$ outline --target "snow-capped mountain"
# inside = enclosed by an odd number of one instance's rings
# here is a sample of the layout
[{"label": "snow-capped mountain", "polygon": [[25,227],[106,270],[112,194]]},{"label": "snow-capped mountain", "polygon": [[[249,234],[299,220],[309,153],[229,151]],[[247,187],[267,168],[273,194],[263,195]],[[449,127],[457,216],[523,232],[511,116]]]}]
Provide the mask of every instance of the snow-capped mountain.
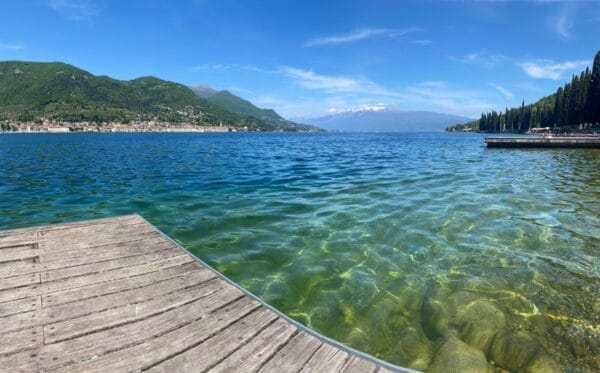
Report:
[{"label": "snow-capped mountain", "polygon": [[427,111],[404,111],[389,109],[382,106],[370,106],[347,110],[339,110],[330,115],[316,118],[304,118],[294,119],[303,123],[307,123],[332,131],[390,131],[413,132],[423,132],[442,131],[447,127],[454,124],[468,122],[471,118],[460,116]]}]

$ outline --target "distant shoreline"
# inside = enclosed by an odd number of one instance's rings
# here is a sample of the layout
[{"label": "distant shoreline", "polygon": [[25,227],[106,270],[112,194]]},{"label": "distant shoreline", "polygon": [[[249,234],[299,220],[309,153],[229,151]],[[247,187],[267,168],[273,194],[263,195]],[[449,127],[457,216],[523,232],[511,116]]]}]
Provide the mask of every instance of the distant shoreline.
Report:
[{"label": "distant shoreline", "polygon": [[173,133],[171,134],[184,133],[222,134],[239,133],[324,133],[328,131],[242,131],[238,130],[228,131],[209,131],[201,130],[188,129],[184,130],[126,130],[104,131],[26,131],[0,131],[0,135],[7,134],[50,134],[52,135],[69,134],[123,134],[127,133],[131,134],[154,133]]}]

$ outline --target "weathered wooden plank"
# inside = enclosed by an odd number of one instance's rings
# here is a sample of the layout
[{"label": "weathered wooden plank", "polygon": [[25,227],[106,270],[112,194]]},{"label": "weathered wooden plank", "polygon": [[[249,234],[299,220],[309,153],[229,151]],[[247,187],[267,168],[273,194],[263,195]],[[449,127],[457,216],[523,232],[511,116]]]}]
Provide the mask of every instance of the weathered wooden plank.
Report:
[{"label": "weathered wooden plank", "polygon": [[162,250],[157,251],[146,254],[94,263],[64,268],[60,268],[41,272],[41,279],[42,283],[58,280],[71,277],[75,277],[92,273],[102,272],[110,270],[129,267],[179,255],[182,253],[173,247],[163,247]]},{"label": "weathered wooden plank", "polygon": [[45,325],[47,321],[40,317],[39,316],[39,310],[30,310],[32,311],[23,312],[11,315],[11,316],[0,318],[0,328],[3,332],[14,331],[31,328],[37,326],[41,326]]},{"label": "weathered wooden plank", "polygon": [[350,356],[345,352],[328,344],[323,344],[300,371],[305,372],[340,371]]},{"label": "weathered wooden plank", "polygon": [[31,273],[31,274],[9,277],[11,278],[5,278],[0,281],[0,291],[26,286],[34,284],[39,284],[40,280],[40,273]]},{"label": "weathered wooden plank", "polygon": [[[146,284],[146,286],[98,296],[92,296],[78,301],[74,304],[69,303],[50,307],[43,306],[35,315],[29,312],[18,313],[8,317],[0,318],[0,330],[16,330],[45,324],[49,324],[53,332],[47,335],[47,341],[52,340],[52,334],[61,332],[61,324],[55,324],[65,320],[69,323],[74,319],[71,328],[82,327],[90,329],[94,324],[90,321],[93,317],[84,318],[84,316],[96,313],[97,316],[104,315],[106,310],[112,309],[116,312],[127,312],[124,306],[133,305],[133,315],[140,318],[141,314],[138,303],[161,297],[182,289],[195,290],[194,286],[215,278],[215,274],[207,269],[200,269],[196,267],[195,271],[186,275]],[[115,319],[126,320],[122,315],[115,315]],[[78,289],[84,293],[88,287]]]},{"label": "weathered wooden plank", "polygon": [[89,298],[120,292],[126,290],[131,290],[154,284],[172,278],[180,276],[184,276],[191,272],[198,271],[198,265],[192,262],[173,267],[132,277],[128,277],[123,279],[118,279],[105,283],[95,284],[47,294],[42,297],[42,306],[46,308],[72,302],[80,301]]},{"label": "weathered wooden plank", "polygon": [[342,367],[341,371],[345,373],[375,373],[377,369],[377,365],[367,360],[356,357],[358,356],[353,356],[347,360],[346,364]]},{"label": "weathered wooden plank", "polygon": [[[38,309],[40,308],[40,297],[25,298],[13,301],[0,303],[0,320],[8,316]],[[0,330],[5,330],[3,329],[0,328]]]},{"label": "weathered wooden plank", "polygon": [[[92,303],[82,310],[89,315],[69,319],[56,323],[47,324],[44,329],[46,343],[53,343],[102,330],[110,327],[132,322],[173,309],[182,305],[210,295],[226,289],[226,284],[222,281],[211,281],[207,283],[203,283],[155,298],[145,301],[135,303],[133,298],[129,304],[99,311],[95,310],[99,304]],[[69,306],[68,310],[72,313],[82,312],[77,308]],[[164,292],[156,286],[151,289],[156,291],[156,297]],[[167,287],[167,291],[173,291],[172,287],[182,287],[181,283]],[[63,313],[57,313],[55,317],[63,317]],[[104,308],[109,305],[99,305]]]},{"label": "weathered wooden plank", "polygon": [[12,353],[5,355],[0,354],[0,372],[37,372],[42,370],[39,363],[39,354],[41,350],[41,344],[40,346],[31,348],[20,352]]},{"label": "weathered wooden plank", "polygon": [[3,262],[7,262],[24,260],[29,259],[31,260],[35,257],[39,255],[39,250],[35,249],[35,245],[31,244],[32,245],[27,245],[15,246],[8,248],[4,248],[0,249],[0,265],[3,265]]},{"label": "weathered wooden plank", "polygon": [[9,234],[4,236],[0,236],[0,249],[22,245],[26,245],[33,244],[37,242],[37,234],[35,230],[28,230],[20,233],[14,234]]},{"label": "weathered wooden plank", "polygon": [[14,236],[29,235],[33,241],[37,238],[38,231],[42,236],[51,232],[52,233],[60,234],[60,231],[77,228],[95,226],[100,228],[104,225],[111,225],[145,223],[145,220],[136,214],[122,216],[79,221],[38,226],[34,227],[28,227],[5,230],[0,230],[0,243],[3,237]]},{"label": "weathered wooden plank", "polygon": [[41,236],[58,234],[62,231],[71,230],[78,228],[92,227],[96,227],[101,230],[103,226],[110,225],[118,225],[123,224],[123,225],[139,223],[145,220],[138,215],[132,214],[134,215],[127,215],[115,217],[104,218],[89,220],[54,224],[30,228],[23,228],[20,230],[29,230],[34,229],[40,232]]},{"label": "weathered wooden plank", "polygon": [[25,228],[20,228],[12,229],[0,230],[0,238],[4,237],[13,236],[24,234],[29,234],[33,233],[34,235],[38,234],[36,233],[39,228],[40,227],[27,227]]},{"label": "weathered wooden plank", "polygon": [[59,234],[52,236],[46,235],[40,240],[45,243],[44,249],[48,250],[59,251],[71,250],[93,246],[97,246],[100,241],[103,244],[112,244],[122,242],[127,240],[129,236],[153,233],[155,229],[148,225],[143,223],[135,223],[137,224],[121,226],[120,225],[112,226],[107,226],[105,232],[95,232],[93,227],[87,227],[79,229],[67,230]]},{"label": "weathered wooden plank", "polygon": [[[266,308],[262,307],[238,320],[211,338],[205,340],[201,343],[187,350],[182,349],[181,353],[151,368],[150,371],[157,372],[196,371],[199,372],[207,370],[232,353],[249,340],[254,337],[265,327],[273,322],[278,316]],[[197,326],[193,324],[187,328],[199,331],[201,327],[203,333],[199,336],[206,338],[208,334],[204,332],[207,327]],[[190,341],[189,346],[194,346],[195,342]],[[205,324],[211,320],[201,320]]]},{"label": "weathered wooden plank", "polygon": [[136,231],[135,233],[101,237],[94,237],[94,239],[87,239],[77,240],[73,239],[64,242],[50,241],[46,241],[40,240],[39,243],[40,247],[46,253],[53,251],[59,252],[68,251],[72,251],[97,247],[99,242],[103,243],[100,245],[112,245],[130,241],[130,237],[134,236],[138,237],[146,235],[151,235],[155,233],[155,231],[151,229],[144,231]]},{"label": "weathered wooden plank", "polygon": [[63,260],[89,256],[91,257],[102,254],[114,253],[116,255],[126,252],[140,250],[148,246],[159,244],[165,242],[164,238],[158,233],[145,233],[140,235],[132,235],[128,237],[126,241],[121,242],[114,244],[93,246],[88,248],[83,248],[72,250],[61,251],[45,250],[41,250],[40,257],[42,263],[47,263],[55,261],[63,261]]},{"label": "weathered wooden plank", "polygon": [[113,222],[105,224],[70,228],[66,228],[59,231],[54,230],[46,231],[42,231],[37,235],[45,241],[60,244],[71,244],[77,242],[93,242],[96,238],[99,242],[104,239],[117,237],[126,238],[127,236],[153,230],[146,222],[136,221],[129,223]]},{"label": "weathered wooden plank", "polygon": [[[66,365],[82,363],[99,360],[102,356],[113,352],[124,351],[130,347],[150,342],[169,332],[185,327],[192,322],[204,318],[216,309],[222,309],[224,313],[228,308],[235,309],[249,308],[248,312],[259,307],[257,302],[248,300],[236,289],[229,287],[223,291],[200,299],[169,311],[132,323],[57,343],[45,345],[41,355],[42,366],[48,371],[56,370],[63,371]],[[150,359],[151,355],[135,356],[130,354],[125,362],[130,361],[133,366],[141,361],[145,361],[144,357]],[[74,370],[70,366],[69,371]],[[229,303],[228,307],[222,308]],[[136,369],[140,369],[138,364]]]},{"label": "weathered wooden plank", "polygon": [[78,256],[61,260],[46,261],[48,254],[43,254],[40,256],[41,268],[47,271],[67,268],[113,260],[146,254],[170,248],[177,252],[177,249],[170,243],[165,241],[141,246],[133,245],[117,251],[110,252],[100,252],[95,255],[82,256]]},{"label": "weathered wooden plank", "polygon": [[[56,315],[55,321],[60,320],[57,318],[66,319],[104,310],[107,309],[129,304],[134,304],[148,300],[161,297],[167,294],[184,289],[194,289],[203,283],[207,286],[212,285],[206,282],[216,279],[216,275],[210,270],[197,268],[196,271],[191,272],[184,276],[177,276],[155,281],[133,289],[126,288],[121,291],[91,297],[78,300],[74,305],[69,303],[57,305],[51,307],[47,306],[47,302],[43,302],[43,311],[50,315]],[[75,289],[84,292],[90,287],[84,287]],[[125,287],[128,279],[124,279],[121,285]],[[108,282],[107,287],[112,283]]]},{"label": "weathered wooden plank", "polygon": [[39,262],[34,258],[26,260],[19,261],[7,262],[0,264],[0,281],[2,281],[6,278],[25,275],[39,272],[41,267]]},{"label": "weathered wooden plank", "polygon": [[283,319],[279,319],[263,330],[253,339],[215,366],[211,368],[211,371],[218,372],[234,372],[243,371],[245,372],[256,371],[269,360],[270,357],[274,354],[291,339],[298,329]]},{"label": "weathered wooden plank", "polygon": [[[257,302],[245,301],[223,308],[217,313],[211,313],[205,318],[197,321],[143,344],[109,354],[77,367],[72,370],[86,372],[90,371],[123,370],[146,369],[208,339],[211,335],[216,333],[258,309],[260,306]],[[197,367],[192,371],[200,371]],[[182,371],[181,368],[175,371]]]},{"label": "weathered wooden plank", "polygon": [[176,266],[194,262],[193,258],[186,254],[181,254],[173,256],[155,260],[150,260],[147,262],[127,267],[118,268],[97,273],[93,273],[85,275],[42,284],[46,293],[57,292],[55,291],[77,288],[94,284],[103,283],[119,279],[126,278],[157,271]]},{"label": "weathered wooden plank", "polygon": [[320,340],[304,332],[299,332],[259,370],[262,372],[299,372],[302,368],[315,352],[320,347],[322,343]]},{"label": "weathered wooden plank", "polygon": [[104,283],[120,279],[157,271],[187,263],[195,262],[193,258],[186,254],[179,255],[135,266],[123,268],[59,280],[21,288],[13,289],[6,291],[0,291],[0,302],[18,299],[31,296],[45,294],[65,290],[79,288],[95,284]]},{"label": "weathered wooden plank", "polygon": [[43,342],[42,327],[32,328],[14,332],[0,333],[0,356],[19,352],[25,350],[32,349],[40,346]]}]

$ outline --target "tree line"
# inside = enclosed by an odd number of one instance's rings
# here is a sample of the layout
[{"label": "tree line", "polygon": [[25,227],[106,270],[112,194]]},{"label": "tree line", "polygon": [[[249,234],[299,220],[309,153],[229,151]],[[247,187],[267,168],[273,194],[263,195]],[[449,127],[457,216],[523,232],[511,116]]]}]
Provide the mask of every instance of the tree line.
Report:
[{"label": "tree line", "polygon": [[561,87],[553,94],[544,98],[533,104],[527,105],[523,102],[519,108],[506,109],[503,113],[494,111],[482,114],[479,120],[479,130],[486,132],[514,132],[521,133],[526,132],[533,128],[539,128],[548,127],[556,131],[578,128],[600,128],[600,51],[595,55],[592,71],[588,68],[579,75],[573,75],[571,82]]}]

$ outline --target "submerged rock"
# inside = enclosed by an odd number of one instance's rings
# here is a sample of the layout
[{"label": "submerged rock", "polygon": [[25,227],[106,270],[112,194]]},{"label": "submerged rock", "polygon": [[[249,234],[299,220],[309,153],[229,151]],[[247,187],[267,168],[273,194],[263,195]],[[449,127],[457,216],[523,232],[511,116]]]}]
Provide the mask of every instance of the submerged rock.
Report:
[{"label": "submerged rock", "polygon": [[447,309],[443,303],[438,301],[429,300],[423,303],[421,314],[421,325],[428,338],[435,340],[447,336],[449,333],[450,315]]},{"label": "submerged rock", "polygon": [[449,290],[441,289],[431,290],[427,292],[421,308],[421,313],[422,327],[429,339],[434,340],[452,335],[457,333],[454,320],[459,310],[463,309],[469,304],[479,298],[475,295],[465,291],[461,291],[449,294]]},{"label": "submerged rock", "polygon": [[432,343],[427,339],[422,330],[411,327],[404,329],[397,344],[394,349],[397,353],[398,360],[404,362],[408,367],[419,370],[425,370],[430,365],[432,354]]},{"label": "submerged rock", "polygon": [[458,328],[461,339],[470,345],[483,351],[487,351],[492,340],[495,334],[506,328],[506,319],[504,314],[490,302],[483,300],[475,300],[464,307],[458,310],[454,323]]},{"label": "submerged rock", "polygon": [[428,372],[434,373],[438,372],[451,373],[461,373],[465,372],[480,373],[489,373],[489,367],[486,359],[482,351],[466,344],[456,337],[450,335],[435,353],[433,361],[429,367]]},{"label": "submerged rock", "polygon": [[540,335],[544,335],[551,332],[555,325],[551,319],[546,316],[542,314],[536,314],[538,315],[533,315],[528,319],[530,323],[531,330],[536,334]]},{"label": "submerged rock", "polygon": [[363,351],[367,351],[374,344],[367,333],[360,329],[354,328],[346,337],[345,339],[347,343],[355,348]]},{"label": "submerged rock", "polygon": [[532,359],[524,370],[527,373],[537,373],[541,372],[546,373],[557,373],[562,372],[557,362],[544,353],[540,353]]},{"label": "submerged rock", "polygon": [[422,327],[428,337],[433,340],[447,337],[451,335],[458,335],[464,341],[472,346],[480,349],[485,352],[488,348],[493,336],[498,332],[506,328],[506,319],[504,313],[492,303],[466,291],[459,291],[451,294],[439,290],[434,292],[424,301],[421,310]]},{"label": "submerged rock", "polygon": [[496,335],[489,349],[488,354],[489,358],[495,361],[498,365],[511,371],[551,372],[560,372],[559,365],[551,358],[547,354],[539,343],[528,333],[523,331],[515,332],[508,331]]},{"label": "submerged rock", "polygon": [[527,332],[519,332],[515,333],[508,331],[498,334],[495,338],[488,352],[489,357],[502,367],[515,371],[524,368],[528,362],[532,360],[537,354],[540,348],[540,344],[539,346]]}]

